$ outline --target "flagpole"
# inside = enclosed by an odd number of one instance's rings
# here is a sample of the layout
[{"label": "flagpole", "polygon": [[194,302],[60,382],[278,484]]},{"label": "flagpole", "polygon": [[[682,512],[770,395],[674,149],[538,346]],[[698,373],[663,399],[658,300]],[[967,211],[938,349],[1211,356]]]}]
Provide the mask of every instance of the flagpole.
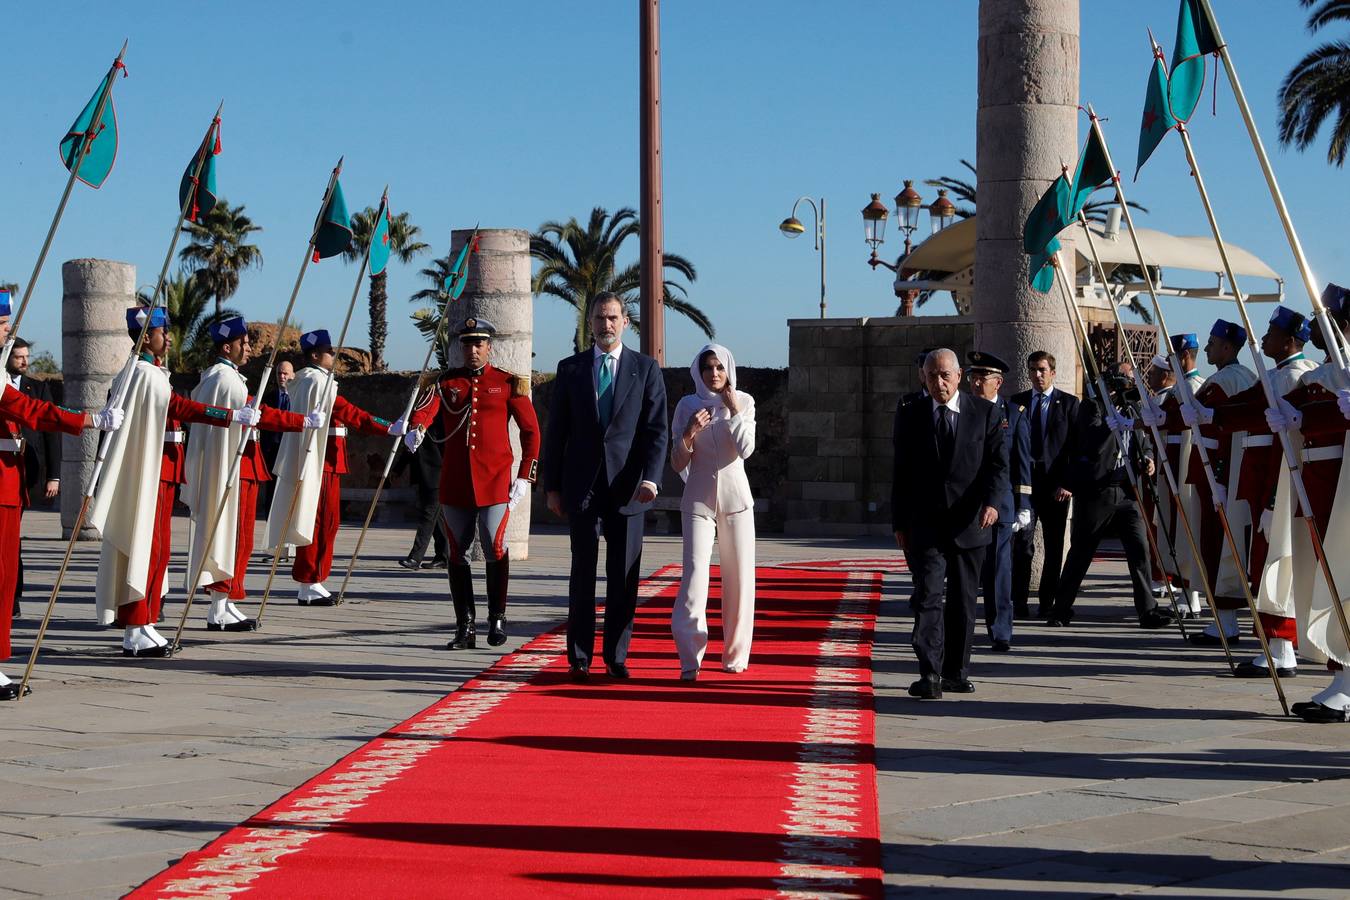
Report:
[{"label": "flagpole", "polygon": [[[366,535],[387,479],[390,475],[401,437],[395,440],[387,455],[383,471],[379,479],[337,598],[336,605],[342,604]],[[418,395],[422,389],[421,380],[430,364],[440,334],[433,336],[423,363],[404,408],[403,418],[406,423],[410,418]],[[467,275],[467,255],[464,270],[456,276],[455,282],[446,291],[446,298],[442,305],[440,320],[441,328],[445,327],[450,304],[457,298],[457,287]],[[476,246],[478,226],[468,238],[468,254],[472,255]]]},{"label": "flagpole", "polygon": [[[1056,251],[1050,262],[1056,271],[1066,312],[1075,328],[1075,341],[1080,362],[1084,369],[1085,385],[1091,392],[1095,381],[1095,392],[1102,405],[1102,414],[1104,423],[1109,413],[1115,412],[1110,393],[1099,366],[1091,353],[1087,329],[1073,294],[1073,290],[1060,251]],[[1113,428],[1112,432],[1128,476],[1134,501],[1139,511],[1149,549],[1167,578],[1164,561],[1148,523],[1139,484],[1139,480],[1125,435]],[[1181,630],[1182,638],[1186,638],[1185,626],[1179,616],[1176,621]],[[1169,589],[1169,595],[1175,608],[1175,597]]]},{"label": "flagpole", "polygon": [[[369,265],[370,253],[374,246],[374,233],[386,212],[388,188],[386,184],[372,229],[371,242],[364,254],[335,350],[333,367],[328,370],[318,397],[316,408],[324,407],[325,420],[331,430],[331,420],[337,394],[334,389],[332,403],[328,402],[329,390],[333,383],[339,355],[344,346],[347,333],[357,299]],[[277,544],[274,549],[268,577],[256,620],[260,628],[281,556],[286,545],[285,538],[290,529],[297,506],[308,463],[314,449],[315,439],[314,430],[308,430],[302,437],[305,443],[303,451],[300,455],[296,481]]]},{"label": "flagpole", "polygon": [[[276,335],[256,393],[248,405],[256,411],[261,405],[261,399],[271,377],[286,329],[311,258],[324,212],[337,184],[345,157],[340,157],[331,174],[313,226],[304,257],[286,307],[277,324]],[[229,493],[236,488],[242,457],[253,432],[253,428],[241,428],[240,439],[236,447],[224,488],[203,547],[210,546],[220,525]],[[188,582],[184,608],[172,646],[174,652],[181,651],[181,638],[200,579],[205,560],[205,552],[195,574]]]},{"label": "flagpole", "polygon": [[[1331,326],[1330,318],[1316,287],[1312,271],[1291,217],[1240,82],[1237,71],[1209,0],[1200,0],[1218,46],[1218,52],[1231,86],[1290,248],[1316,318],[1320,322],[1329,354],[1339,371],[1338,381],[1342,387],[1350,386],[1350,373],[1346,372],[1347,351],[1342,345],[1343,335],[1337,340],[1338,331]],[[1344,628],[1344,613],[1341,620]]]},{"label": "flagpole", "polygon": [[[39,626],[21,685],[19,699],[23,696],[43,641],[75,547],[101,477],[107,456],[117,432],[101,436],[92,472],[70,534],[63,560],[53,584],[44,616]],[[190,194],[181,205],[168,251],[139,334],[115,384],[114,394],[109,403],[109,407],[121,409],[125,402],[134,369],[149,330],[153,312],[156,308],[179,237],[184,219],[192,202]],[[223,105],[223,99],[203,140],[203,148],[210,147],[212,134],[218,129]],[[207,153],[199,149],[194,175],[199,178],[205,166]]]},{"label": "flagpole", "polygon": [[[96,136],[85,133],[75,163],[71,170],[52,221],[29,279],[26,284],[19,307],[11,321],[11,333],[0,352],[0,369],[5,368],[19,330],[19,326],[31,297],[70,197],[80,169]],[[119,68],[125,70],[122,62],[129,42],[125,41],[105,79],[108,86],[106,91],[102,91],[90,125],[96,127],[101,120],[103,112],[111,95],[116,73]]]},{"label": "flagpole", "polygon": [[[1155,446],[1160,448],[1161,466],[1167,479],[1169,489],[1176,505],[1179,519],[1183,526],[1205,597],[1231,672],[1236,672],[1236,667],[1228,642],[1218,619],[1214,592],[1200,551],[1197,537],[1182,499],[1178,473],[1174,473],[1166,454],[1166,442],[1158,426],[1152,425],[1150,429]],[[1136,384],[1141,391],[1141,401],[1148,396],[1139,374],[1140,369],[1126,338],[1123,321],[1120,317],[1118,308],[1113,301],[1111,305],[1121,340],[1133,367]],[[1086,218],[1080,211],[1079,217],[1098,276],[1105,287],[1109,283]],[[1164,342],[1170,346],[1170,336],[1163,330]],[[1184,460],[1179,460],[1179,466],[1184,464]],[[1150,397],[1145,402],[1153,403]]]},{"label": "flagpole", "polygon": [[[1262,360],[1243,294],[1238,284],[1185,124],[1180,122],[1177,127],[1219,254],[1247,334],[1247,344],[1258,373],[1268,408],[1279,411],[1278,400],[1267,369]],[[1303,477],[1299,451],[1294,445],[1288,429],[1278,431],[1286,467],[1297,496],[1321,572],[1332,597],[1341,598],[1326,553],[1320,530],[1316,523]],[[1337,619],[1346,643],[1350,647],[1350,626],[1341,602],[1336,602]],[[1326,341],[1329,347],[1335,344],[1335,339]]]},{"label": "flagpole", "polygon": [[[1094,110],[1090,103],[1087,108],[1091,128],[1101,145],[1116,194],[1154,309],[1160,330],[1169,345],[1169,354],[1177,379],[1178,388],[1187,403],[1194,404],[1195,400],[1174,349],[1170,345],[1170,337],[1152,276],[1138,240],[1137,234],[1120,179]],[[1215,507],[1247,604],[1253,618],[1254,631],[1261,645],[1276,692],[1285,715],[1290,715],[1287,701],[1269,647],[1265,632],[1251,592],[1245,565],[1228,518],[1225,504],[1216,502]],[[1211,489],[1211,496],[1217,500],[1220,494],[1218,483],[1197,422],[1192,428],[1193,444],[1199,452]],[[1220,623],[1216,629],[1222,635],[1223,629]]]}]

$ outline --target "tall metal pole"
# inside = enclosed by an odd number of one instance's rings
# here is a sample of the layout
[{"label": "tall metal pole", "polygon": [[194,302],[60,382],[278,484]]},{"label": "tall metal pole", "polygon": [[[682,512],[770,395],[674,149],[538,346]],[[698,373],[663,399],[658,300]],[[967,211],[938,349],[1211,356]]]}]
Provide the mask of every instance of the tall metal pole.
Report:
[{"label": "tall metal pole", "polygon": [[820,202],[818,228],[818,247],[820,255],[820,319],[826,319],[826,249],[825,244],[826,234],[825,199],[822,195]]},{"label": "tall metal pole", "polygon": [[641,351],[656,359],[659,365],[665,365],[663,224],[660,96],[660,0],[639,0],[640,16],[640,179],[641,185],[640,232],[641,252],[640,271]]}]

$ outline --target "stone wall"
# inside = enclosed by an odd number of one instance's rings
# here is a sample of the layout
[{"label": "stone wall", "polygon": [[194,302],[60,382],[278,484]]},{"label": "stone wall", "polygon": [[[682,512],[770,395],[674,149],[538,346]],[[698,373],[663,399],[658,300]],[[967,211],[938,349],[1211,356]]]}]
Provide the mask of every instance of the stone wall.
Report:
[{"label": "stone wall", "polygon": [[924,316],[899,318],[821,319],[789,320],[786,477],[780,489],[784,503],[784,531],[790,534],[888,534],[891,530],[890,502],[894,413],[899,396],[918,388],[921,376],[915,362],[918,352],[931,347],[948,347],[962,356],[973,347],[974,323],[960,316]]}]

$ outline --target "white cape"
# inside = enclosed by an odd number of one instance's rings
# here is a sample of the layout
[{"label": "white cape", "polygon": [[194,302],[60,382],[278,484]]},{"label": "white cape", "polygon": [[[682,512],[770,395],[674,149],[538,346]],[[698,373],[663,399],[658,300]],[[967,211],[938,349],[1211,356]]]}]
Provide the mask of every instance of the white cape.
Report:
[{"label": "white cape", "polygon": [[[304,414],[320,409],[326,413],[324,427],[283,434],[274,466],[274,494],[268,517],[266,547],[273,553],[282,544],[309,545],[313,540],[332,410],[337,393],[336,383],[322,367],[310,366],[301,370],[288,387],[292,410]],[[295,512],[287,523],[293,497],[295,497]],[[312,444],[312,450],[306,454],[307,444]]]},{"label": "white cape", "polygon": [[[102,474],[88,513],[88,524],[103,534],[96,591],[96,614],[100,624],[113,624],[118,606],[144,599],[152,547],[165,432],[171,388],[166,371],[139,359],[130,373],[130,383],[123,406],[125,417],[123,426],[111,436]],[[119,373],[112,386],[113,396],[117,394],[124,375]]]},{"label": "white cape", "polygon": [[[233,424],[226,428],[198,424],[191,429],[186,450],[186,481],[179,495],[191,511],[191,537],[185,583],[201,565],[201,577],[196,585],[185,584],[186,591],[232,578],[235,563],[239,509],[239,493],[237,486],[226,495],[226,483],[232,468],[243,431],[243,426]],[[207,405],[231,409],[241,408],[247,401],[247,386],[236,367],[224,362],[218,362],[206,370],[190,397],[194,400]],[[215,530],[209,547],[204,545],[213,525]]]}]

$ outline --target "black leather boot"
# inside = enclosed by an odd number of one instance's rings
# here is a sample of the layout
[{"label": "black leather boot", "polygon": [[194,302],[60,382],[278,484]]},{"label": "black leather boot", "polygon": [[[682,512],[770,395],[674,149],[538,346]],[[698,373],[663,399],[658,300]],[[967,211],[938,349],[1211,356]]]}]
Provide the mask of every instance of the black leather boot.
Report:
[{"label": "black leather boot", "polygon": [[455,634],[447,649],[472,649],[476,648],[475,604],[471,569],[466,563],[448,565],[448,574],[452,600],[455,613]]},{"label": "black leather boot", "polygon": [[505,643],[506,637],[504,630],[504,617],[506,609],[509,578],[509,553],[504,552],[500,560],[485,562],[485,572],[489,627],[488,642],[489,646],[499,646]]}]

